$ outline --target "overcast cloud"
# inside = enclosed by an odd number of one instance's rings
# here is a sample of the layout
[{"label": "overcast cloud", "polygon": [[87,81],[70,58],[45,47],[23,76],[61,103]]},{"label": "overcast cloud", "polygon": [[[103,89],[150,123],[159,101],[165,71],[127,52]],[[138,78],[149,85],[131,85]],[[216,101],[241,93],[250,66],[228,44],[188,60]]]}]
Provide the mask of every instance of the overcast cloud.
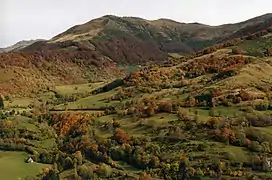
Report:
[{"label": "overcast cloud", "polygon": [[239,22],[257,16],[268,13],[272,11],[272,0],[133,0],[46,0],[0,0],[0,47],[4,47],[15,43],[21,40],[37,39],[39,38],[48,39],[64,31],[70,27],[75,25],[84,23],[92,19],[108,14],[122,16],[135,16],[149,19],[168,18],[182,22],[198,22],[211,25],[215,25]]}]

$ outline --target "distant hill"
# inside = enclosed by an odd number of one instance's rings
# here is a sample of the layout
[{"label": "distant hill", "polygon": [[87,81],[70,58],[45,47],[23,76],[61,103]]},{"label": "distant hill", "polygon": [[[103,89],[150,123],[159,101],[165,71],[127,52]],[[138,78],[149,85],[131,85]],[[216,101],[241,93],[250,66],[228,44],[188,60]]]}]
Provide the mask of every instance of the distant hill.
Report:
[{"label": "distant hill", "polygon": [[3,52],[7,52],[19,50],[24,48],[38,41],[45,41],[42,39],[38,39],[36,40],[26,40],[20,41],[13,45],[9,46],[5,48],[0,48],[0,53]]},{"label": "distant hill", "polygon": [[[92,20],[82,25],[75,26],[60,34],[53,38],[53,42],[72,40],[80,41],[85,40],[107,40],[120,37],[127,35],[131,37],[136,37],[136,38],[146,42],[154,42],[161,45],[162,50],[169,52],[178,52],[183,51],[188,52],[213,44],[221,39],[229,36],[238,31],[247,27],[254,26],[264,23],[272,19],[272,14],[268,14],[235,24],[229,24],[218,26],[212,26],[196,23],[189,23],[189,24],[177,22],[169,19],[160,19],[151,21],[135,17],[104,16],[100,18]],[[175,48],[172,47],[176,44]]]},{"label": "distant hill", "polygon": [[217,26],[211,26],[198,23],[181,23],[168,19],[148,20],[136,17],[120,17],[109,15],[98,18],[81,25],[77,25],[54,37],[42,45],[35,43],[30,46],[27,50],[33,50],[54,47],[56,43],[76,42],[86,50],[94,50],[108,57],[117,63],[130,64],[135,64],[153,61],[160,62],[168,59],[168,53],[192,53],[201,49],[232,38],[245,35],[252,32],[250,29],[258,27],[260,28],[264,28],[263,24],[271,24],[272,18],[272,14],[267,14],[246,21],[235,24],[229,24]]},{"label": "distant hill", "polygon": [[229,36],[226,37],[221,39],[221,42],[223,42],[229,39],[237,38],[246,36],[254,34],[262,31],[271,29],[272,31],[272,13],[268,14],[258,17],[252,19],[241,23],[236,24],[238,25],[242,25],[239,29]]}]

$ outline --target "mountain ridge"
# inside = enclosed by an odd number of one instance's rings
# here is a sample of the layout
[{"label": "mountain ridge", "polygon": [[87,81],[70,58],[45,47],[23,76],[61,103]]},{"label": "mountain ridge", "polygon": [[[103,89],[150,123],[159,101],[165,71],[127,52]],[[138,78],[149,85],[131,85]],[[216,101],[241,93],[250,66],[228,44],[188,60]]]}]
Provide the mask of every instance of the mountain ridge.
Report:
[{"label": "mountain ridge", "polygon": [[[262,31],[265,28],[269,28],[272,24],[272,13],[258,17],[231,26],[226,25],[215,27],[199,24],[186,24],[164,19],[149,21],[141,18],[127,17],[122,18],[115,16],[105,16],[90,21],[82,25],[77,25],[58,35],[49,40],[35,42],[14,52],[2,53],[0,59],[3,78],[8,76],[15,77],[14,73],[7,75],[7,66],[11,72],[19,67],[27,71],[32,71],[32,75],[26,75],[43,78],[46,76],[53,76],[52,81],[45,80],[49,86],[62,83],[72,83],[104,80],[124,76],[124,72],[118,72],[117,65],[126,65],[130,66],[152,64],[161,64],[171,60],[170,53],[186,54],[190,53],[194,53],[200,49],[214,45],[221,40],[227,41],[240,30],[239,37],[247,35],[247,32],[256,33],[252,30]],[[4,88],[3,92],[7,91],[10,84],[17,84],[15,90],[26,79],[21,76],[15,76],[19,78],[17,83],[10,79],[8,86],[6,77],[0,80]],[[58,67],[64,67],[67,65],[75,68],[77,73],[71,76],[70,80],[64,81],[63,77],[70,74]],[[42,83],[34,78],[28,87],[32,87],[31,83]],[[85,72],[90,72],[87,78]],[[18,63],[14,63],[14,58]],[[24,61],[26,65],[22,64]],[[51,68],[55,69],[53,72]],[[13,93],[18,91],[11,91]],[[111,71],[113,72],[110,77]]]},{"label": "mountain ridge", "polygon": [[220,41],[229,39],[235,33],[244,28],[252,26],[256,26],[272,19],[272,13],[263,15],[239,23],[214,26],[196,23],[182,23],[172,20],[163,18],[156,20],[148,20],[137,17],[120,17],[111,15],[107,15],[87,22],[81,25],[77,25],[58,35],[52,38],[49,42],[56,42],[70,40],[78,41],[85,40],[93,40],[103,36],[105,41],[111,38],[119,38],[119,34],[127,33],[131,36],[140,40],[149,42],[152,41],[161,47],[157,50],[162,50],[168,52],[180,52],[191,53],[203,48],[213,45]]}]

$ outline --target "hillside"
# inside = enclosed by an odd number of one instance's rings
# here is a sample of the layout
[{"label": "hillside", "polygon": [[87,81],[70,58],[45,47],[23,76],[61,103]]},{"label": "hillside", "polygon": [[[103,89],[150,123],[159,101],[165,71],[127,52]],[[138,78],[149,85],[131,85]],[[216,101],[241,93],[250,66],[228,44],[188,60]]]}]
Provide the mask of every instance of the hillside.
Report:
[{"label": "hillside", "polygon": [[71,50],[67,51],[63,50],[45,50],[41,51],[0,53],[0,91],[2,95],[6,95],[25,96],[34,95],[51,87],[56,85],[82,83],[114,80],[112,79],[123,76],[124,72],[116,67],[116,64],[109,59],[94,52],[86,51]]},{"label": "hillside", "polygon": [[38,41],[45,41],[41,39],[36,39],[38,40],[28,40],[28,41],[26,40],[20,41],[15,44],[5,48],[0,48],[0,53],[3,52],[17,51],[26,47]]},{"label": "hillside", "polygon": [[134,17],[120,17],[109,15],[92,20],[84,24],[75,26],[60,34],[54,37],[45,44],[34,44],[29,48],[32,50],[44,48],[50,46],[55,46],[56,43],[77,42],[85,49],[97,50],[103,55],[108,57],[117,63],[128,64],[136,64],[150,62],[150,61],[161,62],[168,59],[168,53],[192,53],[208,46],[215,45],[216,43],[232,39],[238,37],[242,37],[254,33],[252,29],[259,31],[266,29],[271,25],[271,13],[236,24],[229,24],[218,26],[212,26],[196,23],[188,23],[190,24],[176,22],[172,20],[166,19],[152,20],[152,21]]},{"label": "hillside", "polygon": [[[39,179],[117,179],[145,180],[154,179],[228,179],[258,179],[267,180],[271,179],[272,167],[270,163],[272,156],[272,85],[272,53],[271,33],[249,40],[241,40],[238,44],[222,48],[216,47],[212,53],[206,52],[202,55],[177,58],[163,64],[151,64],[134,71],[125,77],[113,81],[109,83],[105,82],[54,86],[33,98],[4,98],[4,109],[0,115],[1,119],[0,124],[0,146],[2,150],[25,151],[35,160],[33,167],[21,172],[17,172],[21,177],[25,175],[27,170],[33,177],[44,164],[51,165],[35,177]],[[69,53],[68,57],[72,57],[73,52],[78,52],[86,57],[88,51],[78,50],[77,44],[73,44],[74,51],[67,51],[66,46],[57,58],[62,60],[61,64],[71,62],[65,58],[61,58],[64,52]],[[20,159],[27,158],[25,154],[13,154],[0,151],[0,155],[5,154],[12,157],[7,163],[9,168],[11,163],[16,162],[20,165]],[[50,70],[46,73],[61,72],[63,76],[69,73],[63,70]],[[47,45],[47,52],[54,52],[50,48],[57,49]],[[13,175],[4,172],[4,177],[10,177]],[[48,55],[48,63],[53,58]],[[23,66],[14,63],[13,66]],[[57,67],[61,66],[57,60]],[[69,69],[70,74],[74,69]]]},{"label": "hillside", "polygon": [[247,26],[243,26],[238,30],[237,31],[226,38],[223,38],[223,40],[221,40],[221,42],[226,40],[228,39],[232,39],[246,36],[255,34],[261,32],[265,30],[269,30],[269,28],[272,32],[272,15],[270,14],[268,14],[263,16],[255,18],[251,20],[246,21]]},{"label": "hillside", "polygon": [[[218,26],[210,26],[202,24],[194,23],[189,24],[176,22],[168,19],[160,19],[151,21],[139,18],[131,17],[126,17],[106,16],[93,20],[82,25],[75,26],[63,33],[53,38],[53,41],[62,41],[71,40],[92,39],[96,37],[104,37],[104,40],[124,35],[124,33],[137,38],[148,42],[151,41],[161,45],[163,50],[167,52],[192,52],[194,49],[201,48],[214,43],[223,38],[233,34],[241,29],[259,25],[272,19],[271,13],[236,24],[229,24]],[[249,32],[249,34],[253,34],[253,32]]]}]

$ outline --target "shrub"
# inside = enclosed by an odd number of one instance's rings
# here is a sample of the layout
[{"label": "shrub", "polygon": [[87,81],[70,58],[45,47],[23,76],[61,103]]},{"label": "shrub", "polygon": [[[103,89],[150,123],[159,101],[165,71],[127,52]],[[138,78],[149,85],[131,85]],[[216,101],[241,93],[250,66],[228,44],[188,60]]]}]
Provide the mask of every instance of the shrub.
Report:
[{"label": "shrub", "polygon": [[111,177],[111,176],[113,172],[111,167],[103,163],[98,167],[98,168],[96,172],[101,176],[103,177],[107,177],[107,178]]},{"label": "shrub", "polygon": [[237,48],[233,48],[235,49],[232,49],[232,54],[239,55],[237,54],[242,54],[242,50]]},{"label": "shrub", "polygon": [[164,103],[160,103],[159,106],[159,111],[162,112],[171,113],[172,111],[172,103],[168,102],[162,102]]},{"label": "shrub", "polygon": [[272,48],[266,50],[266,55],[268,56],[272,56]]},{"label": "shrub", "polygon": [[117,129],[112,137],[112,139],[116,140],[118,143],[123,144],[128,142],[130,138],[126,133],[125,131],[121,129]]},{"label": "shrub", "polygon": [[182,108],[179,108],[178,111],[178,117],[180,121],[185,121],[189,120],[189,113],[186,109]]},{"label": "shrub", "polygon": [[153,180],[153,179],[150,175],[145,172],[143,173],[141,173],[139,177],[139,180]]},{"label": "shrub", "polygon": [[174,129],[169,130],[168,137],[169,140],[172,141],[177,141],[184,140],[185,138],[185,137],[182,131],[179,127],[175,127]]},{"label": "shrub", "polygon": [[250,123],[252,126],[261,127],[272,126],[272,118],[266,115],[262,114],[257,115],[255,114],[256,115],[252,114],[248,114],[247,113],[246,118]]},{"label": "shrub", "polygon": [[93,172],[91,168],[90,168],[85,165],[83,165],[79,167],[79,171],[78,174],[84,179],[91,179],[92,175],[93,177]]},{"label": "shrub", "polygon": [[206,124],[207,124],[208,127],[212,129],[216,129],[219,128],[220,123],[220,119],[216,117],[213,117],[209,119]]},{"label": "shrub", "polygon": [[155,108],[152,106],[148,106],[145,111],[147,116],[150,117],[155,115]]},{"label": "shrub", "polygon": [[252,142],[249,146],[248,148],[253,151],[257,152],[261,152],[262,151],[262,147],[259,143],[258,141],[252,141]]}]

